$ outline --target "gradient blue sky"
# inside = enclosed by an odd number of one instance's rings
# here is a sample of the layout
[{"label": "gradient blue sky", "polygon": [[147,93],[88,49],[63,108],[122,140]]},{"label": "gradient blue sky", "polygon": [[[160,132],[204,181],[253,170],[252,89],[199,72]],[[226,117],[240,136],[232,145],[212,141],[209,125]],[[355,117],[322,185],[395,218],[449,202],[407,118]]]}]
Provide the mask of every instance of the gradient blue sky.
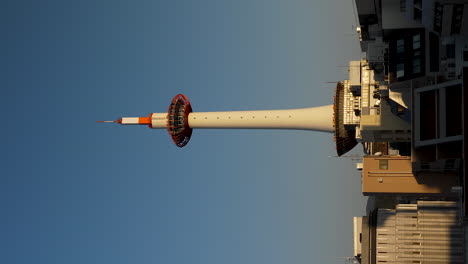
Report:
[{"label": "gradient blue sky", "polygon": [[325,82],[345,79],[348,60],[360,58],[351,0],[316,1],[308,0],[170,0],[135,0],[25,1],[2,1],[2,94],[1,98],[2,124],[0,205],[1,211],[0,263],[205,263],[279,263],[343,263],[342,257],[352,255],[352,216],[364,214],[365,200],[361,194],[360,177],[350,159],[328,157],[335,155],[332,135],[307,131],[195,130],[189,145],[181,150],[173,145],[166,131],[95,123],[95,120],[115,119],[121,116],[146,116],[152,112],[164,112],[174,94],[183,93],[189,97],[195,111],[242,110],[295,108],[331,104],[335,85]]}]

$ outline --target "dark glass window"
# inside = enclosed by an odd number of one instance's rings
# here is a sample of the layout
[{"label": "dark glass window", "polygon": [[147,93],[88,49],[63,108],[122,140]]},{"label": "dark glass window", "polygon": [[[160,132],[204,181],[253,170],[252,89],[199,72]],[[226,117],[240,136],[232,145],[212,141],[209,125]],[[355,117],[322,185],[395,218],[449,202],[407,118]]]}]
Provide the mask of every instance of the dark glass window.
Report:
[{"label": "dark glass window", "polygon": [[403,77],[405,74],[404,67],[404,63],[399,63],[398,65],[397,63],[397,68],[396,77],[399,78]]},{"label": "dark glass window", "polygon": [[446,90],[446,135],[451,136],[462,135],[462,122],[463,124],[462,117],[462,85],[455,85],[457,86],[452,86],[445,88]]},{"label": "dark glass window", "polygon": [[463,14],[464,4],[453,4],[452,20],[451,27],[451,34],[460,34],[461,27],[462,23]]},{"label": "dark glass window", "polygon": [[418,34],[416,35],[414,35],[412,39],[413,41],[413,49],[420,49],[421,45],[421,41],[420,40],[421,36]]},{"label": "dark glass window", "polygon": [[422,11],[420,9],[414,8],[414,20],[419,21],[417,22],[421,22],[422,20]]},{"label": "dark glass window", "polygon": [[412,64],[413,72],[414,74],[422,72],[421,71],[421,62],[420,58],[416,58],[414,59],[413,60],[413,64],[412,62],[413,66]]},{"label": "dark glass window", "polygon": [[455,58],[455,45],[453,44],[447,44],[446,47],[446,54],[447,58]]},{"label": "dark glass window", "polygon": [[438,72],[439,70],[439,37],[434,33],[430,32],[429,35],[429,49],[430,71],[433,72]]},{"label": "dark glass window", "polygon": [[397,42],[397,53],[404,53],[404,39],[398,39]]},{"label": "dark glass window", "polygon": [[441,33],[442,25],[443,7],[443,5],[438,2],[435,2],[434,7],[434,28],[433,28],[435,32]]},{"label": "dark glass window", "polygon": [[420,140],[424,140],[435,139],[437,136],[437,126],[436,126],[438,118],[438,90],[430,90],[432,91],[420,92],[420,107],[419,111],[424,114],[420,116]]}]

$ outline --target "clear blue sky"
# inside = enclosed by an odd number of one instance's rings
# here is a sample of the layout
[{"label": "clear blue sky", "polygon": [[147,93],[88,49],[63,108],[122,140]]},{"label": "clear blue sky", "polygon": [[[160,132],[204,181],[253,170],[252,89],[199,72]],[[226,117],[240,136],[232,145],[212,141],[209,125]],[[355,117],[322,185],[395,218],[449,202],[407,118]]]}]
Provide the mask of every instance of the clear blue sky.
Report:
[{"label": "clear blue sky", "polygon": [[181,150],[173,145],[165,130],[94,123],[95,120],[115,119],[121,116],[146,116],[152,112],[164,112],[174,94],[183,93],[189,97],[195,111],[279,109],[325,105],[332,103],[334,86],[325,82],[341,80],[347,77],[345,66],[352,59],[360,59],[357,37],[353,33],[354,19],[351,0],[315,1],[307,0],[132,0],[29,1],[15,0],[2,3],[2,94],[1,98],[2,124],[0,204],[2,211],[0,222],[0,263],[15,263],[164,263],[243,264],[258,263],[343,263],[342,257],[352,255],[352,216],[364,213],[365,201],[361,194],[360,178],[351,160],[327,157],[335,155],[333,138],[330,134],[302,131],[195,130],[189,145]]}]

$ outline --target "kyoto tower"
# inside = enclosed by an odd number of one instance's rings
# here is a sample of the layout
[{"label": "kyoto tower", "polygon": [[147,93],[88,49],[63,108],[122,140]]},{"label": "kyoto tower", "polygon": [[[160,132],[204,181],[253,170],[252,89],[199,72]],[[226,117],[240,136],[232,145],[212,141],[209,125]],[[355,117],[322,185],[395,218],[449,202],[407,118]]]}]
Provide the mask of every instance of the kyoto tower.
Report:
[{"label": "kyoto tower", "polygon": [[[337,154],[341,155],[348,151],[357,144],[353,135],[345,135],[346,138],[354,140],[345,146],[338,146],[339,142],[343,142],[342,138],[339,134],[344,131],[339,124],[339,117],[337,114],[337,96],[335,96],[335,104],[309,108],[278,110],[244,111],[212,112],[192,112],[192,107],[190,102],[186,96],[182,94],[178,94],[172,100],[166,113],[152,113],[146,117],[123,117],[114,121],[96,121],[99,122],[113,122],[125,125],[146,125],[154,129],[166,129],[174,142],[178,147],[184,147],[189,141],[191,137],[193,129],[286,129],[318,131],[331,133],[335,133],[335,140],[337,144]],[[338,83],[338,88],[341,83]]]}]

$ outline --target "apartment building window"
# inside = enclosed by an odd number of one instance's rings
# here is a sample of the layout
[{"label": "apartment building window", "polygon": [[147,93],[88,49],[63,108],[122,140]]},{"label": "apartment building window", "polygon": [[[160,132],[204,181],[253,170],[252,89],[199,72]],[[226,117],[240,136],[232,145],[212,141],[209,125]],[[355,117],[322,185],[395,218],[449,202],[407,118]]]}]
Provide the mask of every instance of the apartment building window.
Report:
[{"label": "apartment building window", "polygon": [[421,35],[419,34],[415,35],[414,35],[412,39],[413,39],[413,49],[420,49],[421,45],[421,39],[420,41]]},{"label": "apartment building window", "polygon": [[434,7],[434,18],[433,23],[434,25],[433,30],[436,32],[441,33],[442,27],[443,6],[441,3],[437,2],[435,2]]},{"label": "apartment building window", "polygon": [[452,20],[451,27],[451,34],[460,34],[460,32],[462,24],[463,14],[464,4],[453,4]]},{"label": "apartment building window", "polygon": [[462,96],[462,84],[446,87],[446,111],[445,115],[446,123],[446,136],[454,136],[463,134],[463,130],[462,126],[463,122]]},{"label": "apartment building window", "polygon": [[415,20],[421,23],[422,21],[422,11],[420,9],[416,8],[414,8],[414,20]]},{"label": "apartment building window", "polygon": [[402,81],[422,76],[425,72],[425,52],[426,42],[424,29],[405,29],[393,32],[388,36],[389,40],[389,50],[391,54],[389,61],[389,72],[392,73],[392,78],[396,78],[396,81]]},{"label": "apartment building window", "polygon": [[433,139],[437,138],[438,132],[438,126],[437,126],[439,118],[439,95],[438,90],[432,90],[419,93],[420,107],[419,111],[425,114],[420,116],[419,124],[420,128],[419,132],[421,141]]},{"label": "apartment building window", "polygon": [[446,47],[446,57],[449,58],[455,58],[455,45],[453,44],[447,44]]},{"label": "apartment building window", "polygon": [[404,63],[401,63],[397,64],[397,66],[396,77],[399,78],[403,77],[405,75],[404,68]]},{"label": "apartment building window", "polygon": [[430,71],[433,72],[438,72],[439,70],[439,38],[435,33],[431,32],[429,34],[429,51]]},{"label": "apartment building window", "polygon": [[413,60],[412,65],[413,70],[413,74],[420,73],[421,71],[421,62],[420,58],[416,58],[414,59]]},{"label": "apartment building window", "polygon": [[404,39],[398,39],[397,42],[397,53],[404,53]]}]

